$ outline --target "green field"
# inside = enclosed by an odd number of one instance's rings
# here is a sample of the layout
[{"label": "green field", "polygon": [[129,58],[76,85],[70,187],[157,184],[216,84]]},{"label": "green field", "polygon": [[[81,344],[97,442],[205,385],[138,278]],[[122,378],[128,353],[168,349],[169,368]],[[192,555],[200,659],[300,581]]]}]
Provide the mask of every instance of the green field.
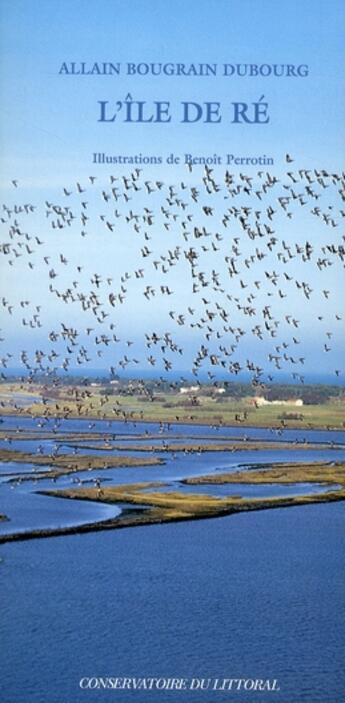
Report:
[{"label": "green field", "polygon": [[[125,421],[200,424],[221,426],[240,425],[251,427],[293,428],[318,428],[341,429],[345,428],[345,396],[341,394],[327,398],[321,402],[306,404],[300,407],[293,405],[267,405],[256,407],[252,396],[219,398],[201,393],[196,398],[184,398],[179,391],[165,393],[158,391],[149,395],[133,391],[108,395],[105,388],[100,387],[94,388],[89,386],[86,395],[84,387],[62,385],[53,393],[47,394],[46,388],[38,384],[33,387],[15,383],[1,384],[0,393],[2,400],[2,413],[52,417],[80,417],[113,419]],[[26,399],[24,404],[13,401],[20,395]],[[37,397],[44,398],[44,402],[37,401]]]}]

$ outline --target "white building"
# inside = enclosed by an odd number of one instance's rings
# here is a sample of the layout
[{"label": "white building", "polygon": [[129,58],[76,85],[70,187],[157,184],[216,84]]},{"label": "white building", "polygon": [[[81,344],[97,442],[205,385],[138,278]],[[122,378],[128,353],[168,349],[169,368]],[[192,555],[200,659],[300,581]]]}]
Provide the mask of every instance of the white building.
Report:
[{"label": "white building", "polygon": [[287,406],[300,407],[304,404],[302,399],[298,399],[276,400],[270,401],[262,397],[255,397],[254,402],[257,407],[272,405]]}]

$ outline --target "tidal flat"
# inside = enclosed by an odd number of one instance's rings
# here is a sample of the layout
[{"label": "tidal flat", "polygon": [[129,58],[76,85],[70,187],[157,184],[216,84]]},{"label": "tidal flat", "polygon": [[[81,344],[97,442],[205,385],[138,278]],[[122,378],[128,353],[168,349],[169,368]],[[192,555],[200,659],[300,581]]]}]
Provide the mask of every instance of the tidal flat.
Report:
[{"label": "tidal flat", "polygon": [[15,541],[175,522],[199,520],[247,512],[345,500],[345,432],[325,430],[230,427],[157,423],[146,425],[114,420],[65,419],[3,416],[0,432],[1,491],[0,510],[9,517],[0,529],[0,542]]},{"label": "tidal flat", "polygon": [[120,516],[106,521],[52,529],[29,530],[23,533],[14,533],[0,536],[0,543],[115,529],[149,525],[170,522],[188,521],[220,517],[244,512],[293,507],[318,503],[328,503],[345,500],[345,463],[325,463],[315,464],[304,464],[284,463],[261,469],[255,467],[250,470],[184,479],[181,484],[191,485],[219,483],[224,484],[280,484],[311,483],[325,484],[326,488],[337,484],[339,488],[327,490],[320,494],[307,494],[290,497],[244,498],[239,494],[221,498],[209,495],[179,491],[164,491],[165,482],[146,482],[125,484],[114,486],[83,487],[43,491],[39,491],[40,494],[57,498],[125,505],[125,509]]},{"label": "tidal flat", "polygon": [[[240,495],[220,498],[211,495],[187,493],[180,491],[164,492],[164,483],[153,483],[129,484],[119,487],[109,486],[100,488],[86,487],[55,491],[47,491],[48,495],[60,496],[72,499],[97,500],[113,503],[115,502],[154,507],[162,512],[162,521],[169,519],[192,519],[198,517],[216,516],[222,514],[228,514],[245,510],[254,510],[277,507],[285,507],[309,503],[339,500],[345,499],[345,464],[298,464],[284,463],[269,468],[248,470],[216,475],[197,477],[182,480],[181,484],[194,485],[209,483],[272,484],[318,483],[332,486],[339,485],[338,489],[328,491],[322,494],[308,494],[294,497],[260,498],[244,498]],[[147,490],[156,487],[163,488],[161,492]]]},{"label": "tidal flat", "polygon": [[214,484],[234,484],[238,483],[259,484],[289,484],[302,483],[339,484],[343,485],[345,490],[345,464],[341,462],[320,462],[303,464],[290,462],[273,464],[264,467],[253,466],[244,471],[228,472],[183,479],[182,483],[189,485]]},{"label": "tidal flat", "polygon": [[[126,444],[114,444],[110,447],[120,452],[130,451],[152,453],[172,452],[185,453],[224,452],[232,452],[241,451],[247,447],[254,451],[268,450],[275,449],[291,451],[295,449],[301,450],[320,449],[334,449],[343,448],[343,445],[322,443],[270,441],[269,442],[252,440],[247,440],[225,441],[221,445],[214,442],[207,444],[203,444],[171,443],[165,442],[161,444],[134,444],[129,442]],[[68,446],[77,449],[89,449],[103,451],[109,450],[109,443],[103,444],[78,444],[68,443]]]},{"label": "tidal flat", "polygon": [[[0,449],[0,463],[4,463],[13,462],[19,464],[31,464],[35,466],[51,467],[45,471],[35,471],[34,476],[35,480],[52,479],[81,471],[92,471],[98,469],[102,469],[134,467],[142,467],[158,465],[163,463],[162,459],[155,457],[139,459],[131,456],[124,456],[120,457],[112,455],[101,456],[70,454],[52,454],[48,455],[14,450]],[[22,473],[18,471],[15,476],[20,476],[20,481],[32,480],[34,474]]]}]

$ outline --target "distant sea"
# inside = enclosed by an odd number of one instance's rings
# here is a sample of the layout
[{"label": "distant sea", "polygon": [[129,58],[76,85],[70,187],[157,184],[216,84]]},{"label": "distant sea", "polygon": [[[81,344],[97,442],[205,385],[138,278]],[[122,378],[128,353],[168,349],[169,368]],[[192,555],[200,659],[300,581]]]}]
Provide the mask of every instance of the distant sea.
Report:
[{"label": "distant sea", "polygon": [[[136,379],[155,380],[162,378],[166,381],[176,382],[182,380],[196,383],[198,379],[201,383],[211,383],[209,376],[205,373],[200,372],[197,378],[189,370],[171,371],[167,376],[161,369],[157,369],[122,371],[114,377],[110,375],[108,368],[88,368],[86,374],[84,369],[76,368],[70,368],[68,374],[59,368],[56,372],[56,375],[66,379],[68,376],[96,380],[118,378],[122,380]],[[304,384],[320,384],[338,386],[345,386],[345,381],[343,377],[333,374],[310,372],[303,373]],[[250,383],[254,376],[246,371],[237,375],[223,374],[215,371],[213,380],[219,382]],[[264,383],[268,383],[277,384],[302,385],[300,380],[292,378],[291,374],[285,373],[281,373],[274,377],[271,382],[268,376],[269,370],[260,377]],[[16,367],[6,369],[6,375],[9,380],[15,376],[22,377],[28,376],[29,372],[25,369]],[[40,374],[41,377],[45,374]]]}]

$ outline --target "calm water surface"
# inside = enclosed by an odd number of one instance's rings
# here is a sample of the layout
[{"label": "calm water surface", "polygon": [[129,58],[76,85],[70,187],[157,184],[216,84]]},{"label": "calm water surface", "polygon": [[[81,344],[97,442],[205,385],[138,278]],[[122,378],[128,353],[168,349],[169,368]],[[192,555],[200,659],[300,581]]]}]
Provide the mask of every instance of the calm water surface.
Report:
[{"label": "calm water surface", "polygon": [[[304,703],[341,703],[344,699],[344,590],[345,560],[343,537],[345,504],[339,503],[268,511],[211,520],[123,530],[111,532],[3,545],[1,549],[2,603],[2,692],[7,691],[3,703],[106,703],[110,702],[169,703],[177,701],[199,703],[251,702]],[[81,691],[77,683],[84,676],[170,676],[278,678],[281,691],[268,694],[168,692]]]},{"label": "calm water surface", "polygon": [[[344,700],[345,680],[343,667],[345,598],[344,502],[265,511],[222,518],[6,544],[0,547],[0,572],[2,579],[1,643],[2,673],[1,703],[233,703],[340,703]],[[217,441],[219,436],[341,443],[344,448],[284,451],[279,449],[256,451],[245,445],[239,452],[190,454],[161,452],[164,466],[77,473],[81,481],[103,480],[115,485],[135,481],[163,480],[171,483],[170,490],[182,489],[178,482],[186,477],[277,461],[329,461],[345,459],[345,433],[293,430],[278,433],[263,429],[178,426],[164,427],[161,436],[178,440],[204,438]],[[119,513],[119,507],[39,496],[35,491],[71,486],[77,475],[35,482],[35,478],[17,485],[7,483],[9,477],[2,476],[0,483],[1,510],[11,517],[10,523],[0,523],[0,531],[24,530],[33,527],[48,527],[109,518]],[[78,680],[85,676],[134,676],[279,679],[280,691],[276,693],[125,691],[81,691]],[[160,433],[160,426],[71,420],[42,422],[28,418],[5,418],[0,428],[70,431],[111,432],[122,439],[148,432]],[[311,487],[305,484],[292,486],[189,486],[182,490],[220,495],[239,492],[255,496],[311,492]],[[33,441],[2,442],[2,447],[45,452],[54,451],[55,441],[38,438]],[[33,473],[31,464],[3,464],[0,471],[14,476],[18,470]],[[65,444],[58,451],[72,452]],[[312,491],[325,490],[314,484]],[[127,452],[138,457],[148,454]]]}]

